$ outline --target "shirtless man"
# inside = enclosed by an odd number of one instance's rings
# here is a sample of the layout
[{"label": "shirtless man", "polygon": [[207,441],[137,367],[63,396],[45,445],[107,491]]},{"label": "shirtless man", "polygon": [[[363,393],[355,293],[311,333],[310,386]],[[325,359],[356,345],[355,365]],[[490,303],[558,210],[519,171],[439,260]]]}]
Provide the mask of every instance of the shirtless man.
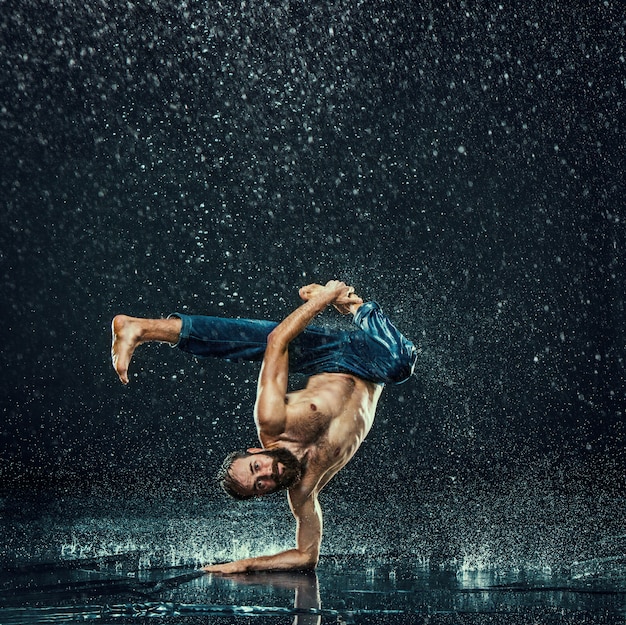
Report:
[{"label": "shirtless man", "polygon": [[[279,324],[262,321],[180,315],[176,314],[167,319],[141,319],[117,315],[113,321],[112,361],[123,384],[128,383],[128,365],[136,347],[147,341],[167,342],[199,357],[219,357],[231,361],[262,360],[258,383],[254,417],[262,447],[232,454],[227,458],[221,472],[224,489],[237,498],[244,499],[287,489],[289,504],[296,521],[296,548],[276,554],[203,567],[206,572],[226,574],[263,570],[290,570],[314,568],[318,562],[322,533],[322,514],[318,499],[319,492],[353,456],[372,427],[376,407],[385,383],[401,383],[412,375],[417,353],[414,345],[399,333],[374,302],[363,303],[351,287],[340,281],[330,281],[324,286],[314,284],[301,288],[300,295],[305,302]],[[359,330],[349,332],[307,327],[311,320],[331,304],[343,314],[352,314]],[[287,393],[289,370],[309,375],[306,388]]]}]

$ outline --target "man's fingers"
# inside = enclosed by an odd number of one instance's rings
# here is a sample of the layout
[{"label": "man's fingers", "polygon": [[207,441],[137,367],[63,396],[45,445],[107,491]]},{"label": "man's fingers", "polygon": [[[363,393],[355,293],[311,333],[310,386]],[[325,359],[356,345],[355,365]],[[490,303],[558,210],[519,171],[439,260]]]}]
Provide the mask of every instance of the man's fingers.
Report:
[{"label": "man's fingers", "polygon": [[335,292],[340,293],[350,288],[344,282],[336,280],[332,280],[327,282],[325,286],[327,289],[335,291]]}]

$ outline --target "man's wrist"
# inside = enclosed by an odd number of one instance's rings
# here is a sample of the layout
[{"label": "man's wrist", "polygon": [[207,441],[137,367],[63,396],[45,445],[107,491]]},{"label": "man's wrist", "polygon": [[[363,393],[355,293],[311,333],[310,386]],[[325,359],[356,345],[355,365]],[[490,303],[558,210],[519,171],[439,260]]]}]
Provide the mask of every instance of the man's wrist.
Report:
[{"label": "man's wrist", "polygon": [[319,292],[316,297],[312,298],[310,301],[319,299],[320,301],[324,302],[324,306],[330,305],[334,302],[338,295],[333,291],[325,289],[327,288],[322,288]]}]

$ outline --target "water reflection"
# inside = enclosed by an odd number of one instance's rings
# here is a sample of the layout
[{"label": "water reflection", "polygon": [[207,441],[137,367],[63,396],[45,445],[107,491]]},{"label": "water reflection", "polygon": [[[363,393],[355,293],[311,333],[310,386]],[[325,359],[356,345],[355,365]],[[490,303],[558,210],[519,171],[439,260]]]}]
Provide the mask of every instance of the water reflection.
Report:
[{"label": "water reflection", "polygon": [[274,590],[293,592],[294,598],[293,603],[294,625],[321,625],[321,604],[319,580],[317,574],[312,572],[263,572],[247,575],[239,575],[226,578],[214,578],[217,583],[226,583],[239,590],[238,595],[245,594],[245,589],[248,588],[254,591],[260,591],[266,597],[268,592]]},{"label": "water reflection", "polygon": [[255,623],[275,623],[278,616],[298,625],[321,625],[325,623],[407,623],[428,616],[431,623],[445,623],[450,614],[463,615],[466,623],[479,623],[489,615],[507,615],[506,623],[526,623],[532,615],[533,623],[621,623],[626,613],[626,591],[622,577],[578,579],[566,574],[556,575],[550,572],[433,570],[406,559],[389,561],[351,557],[325,558],[316,573],[260,573],[227,577],[206,575],[196,570],[152,569],[128,571],[109,561],[100,564],[90,561],[39,569],[35,566],[3,572],[0,594],[0,622],[6,625],[30,623],[71,622],[97,619],[104,623],[130,619],[153,617],[163,623],[202,622],[210,617],[212,623],[228,623],[234,618],[255,617]]}]

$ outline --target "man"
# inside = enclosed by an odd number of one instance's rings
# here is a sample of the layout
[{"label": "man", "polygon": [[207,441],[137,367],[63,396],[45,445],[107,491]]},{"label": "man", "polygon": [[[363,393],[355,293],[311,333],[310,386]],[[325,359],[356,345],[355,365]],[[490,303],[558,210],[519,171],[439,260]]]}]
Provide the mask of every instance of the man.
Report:
[{"label": "man", "polygon": [[[284,552],[205,567],[204,571],[224,574],[263,570],[286,570],[314,568],[318,562],[322,533],[322,515],[317,495],[336,473],[352,458],[372,426],[377,403],[385,383],[401,383],[412,375],[417,355],[415,347],[384,316],[375,302],[364,303],[345,283],[332,280],[324,286],[313,284],[302,288],[299,295],[305,302],[279,324],[256,320],[227,319],[176,314],[166,319],[140,319],[117,315],[113,321],[112,361],[121,381],[128,384],[128,366],[135,348],[147,341],[168,342],[198,357],[219,357],[231,361],[262,360],[258,383],[254,417],[261,446],[228,456],[222,471],[223,486],[233,497],[244,498],[264,495],[287,488],[290,508],[296,520],[296,547]],[[352,314],[359,330],[349,332],[307,327],[311,320],[331,304],[343,314]],[[309,375],[305,389],[287,393],[289,370]]]}]

